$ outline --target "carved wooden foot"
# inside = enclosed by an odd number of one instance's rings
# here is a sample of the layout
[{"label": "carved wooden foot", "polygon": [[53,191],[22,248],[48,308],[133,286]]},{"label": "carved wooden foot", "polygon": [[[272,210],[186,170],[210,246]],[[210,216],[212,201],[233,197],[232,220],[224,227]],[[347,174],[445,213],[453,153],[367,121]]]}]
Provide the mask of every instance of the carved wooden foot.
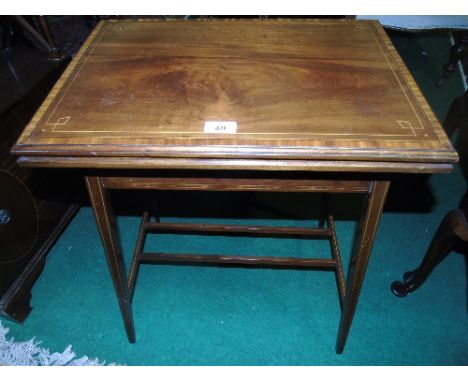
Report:
[{"label": "carved wooden foot", "polygon": [[412,271],[404,273],[403,282],[398,281],[392,282],[391,289],[394,294],[399,297],[404,297],[416,290],[421,286],[431,273],[436,266],[451,252],[460,241],[468,239],[467,230],[468,232],[465,215],[461,209],[455,209],[446,215],[435,234],[427,252],[422,262],[418,268]]}]

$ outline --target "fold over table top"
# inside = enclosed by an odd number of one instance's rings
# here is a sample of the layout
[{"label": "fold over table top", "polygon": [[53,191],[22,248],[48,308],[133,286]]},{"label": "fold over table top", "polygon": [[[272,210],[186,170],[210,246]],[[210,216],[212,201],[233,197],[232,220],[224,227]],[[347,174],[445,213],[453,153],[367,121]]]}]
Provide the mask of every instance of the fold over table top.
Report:
[{"label": "fold over table top", "polygon": [[[172,21],[156,20],[124,21],[102,21],[90,36],[23,133],[13,151],[24,165],[56,167],[148,168],[233,168],[282,170],[427,172],[448,171],[457,156],[439,123],[381,26],[375,21],[333,20],[229,20]],[[222,134],[208,128],[210,124],[223,126],[230,125]]]}]

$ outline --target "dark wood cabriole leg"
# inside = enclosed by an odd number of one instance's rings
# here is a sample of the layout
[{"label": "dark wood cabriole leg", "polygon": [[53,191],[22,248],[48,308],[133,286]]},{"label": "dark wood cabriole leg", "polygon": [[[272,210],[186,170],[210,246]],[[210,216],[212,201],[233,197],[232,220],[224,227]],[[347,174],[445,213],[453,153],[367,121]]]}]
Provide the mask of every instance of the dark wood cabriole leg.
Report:
[{"label": "dark wood cabriole leg", "polygon": [[443,125],[445,131],[448,137],[452,137],[457,128],[462,128],[463,124],[466,126],[466,120],[468,117],[468,91],[466,91],[464,95],[456,98],[452,103],[447,113],[446,118]]},{"label": "dark wood cabriole leg", "polygon": [[135,334],[131,304],[130,294],[128,289],[125,269],[116,222],[112,210],[109,195],[103,184],[102,178],[98,177],[88,177],[85,178],[88,191],[95,215],[100,234],[104,247],[108,263],[118,300],[129,342],[135,343]]},{"label": "dark wood cabriole leg", "polygon": [[365,209],[357,234],[350,266],[347,279],[346,294],[342,311],[336,347],[336,352],[340,354],[343,350],[356,308],[362,284],[381,215],[387,194],[390,182],[386,181],[373,181],[370,193],[367,198]]},{"label": "dark wood cabriole leg", "polygon": [[432,272],[436,266],[444,260],[446,256],[456,248],[460,242],[468,240],[468,227],[466,218],[466,214],[468,210],[468,193],[466,193],[460,204],[460,208],[453,210],[446,215],[437,230],[431,242],[423,260],[417,269],[405,273],[403,277],[403,282],[398,281],[392,282],[391,289],[394,294],[399,297],[404,297],[418,289],[425,281]]}]

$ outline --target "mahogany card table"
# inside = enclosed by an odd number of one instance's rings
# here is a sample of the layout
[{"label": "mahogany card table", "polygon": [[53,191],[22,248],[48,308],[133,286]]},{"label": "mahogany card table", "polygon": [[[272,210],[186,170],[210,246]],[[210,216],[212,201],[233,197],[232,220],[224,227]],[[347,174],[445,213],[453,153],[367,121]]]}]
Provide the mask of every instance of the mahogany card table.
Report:
[{"label": "mahogany card table", "polygon": [[[138,268],[141,262],[197,262],[329,269],[335,272],[341,304],[341,316],[336,345],[336,352],[342,353],[352,321],[392,174],[445,173],[451,170],[458,157],[418,87],[382,28],[377,21],[284,19],[212,20],[137,20],[102,21],[89,37],[29,124],[12,150],[22,166],[79,169],[83,171],[111,273],[129,341],[135,342],[131,303]],[[131,266],[127,278],[109,196],[111,189],[349,193],[362,193],[365,203],[348,272],[343,270],[333,216],[328,212],[315,228],[167,223],[150,220],[148,211],[144,213]],[[247,235],[318,236],[331,241],[331,259],[246,256],[144,253],[144,238],[150,232],[208,232],[223,235],[243,233]]]}]

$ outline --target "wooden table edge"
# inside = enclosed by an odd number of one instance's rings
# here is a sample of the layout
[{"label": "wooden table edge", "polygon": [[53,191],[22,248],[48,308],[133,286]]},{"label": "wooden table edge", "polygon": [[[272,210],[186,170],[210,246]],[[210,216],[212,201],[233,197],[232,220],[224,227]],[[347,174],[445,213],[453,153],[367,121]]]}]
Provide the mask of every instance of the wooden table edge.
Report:
[{"label": "wooden table edge", "polygon": [[50,156],[20,156],[17,161],[20,166],[29,167],[97,169],[126,169],[130,170],[149,169],[166,169],[221,170],[285,171],[335,172],[372,173],[450,173],[454,167],[451,163],[376,162],[354,161],[319,160],[286,160],[264,159],[232,159],[200,158],[163,158],[107,157],[80,157],[66,156],[62,157]]}]

